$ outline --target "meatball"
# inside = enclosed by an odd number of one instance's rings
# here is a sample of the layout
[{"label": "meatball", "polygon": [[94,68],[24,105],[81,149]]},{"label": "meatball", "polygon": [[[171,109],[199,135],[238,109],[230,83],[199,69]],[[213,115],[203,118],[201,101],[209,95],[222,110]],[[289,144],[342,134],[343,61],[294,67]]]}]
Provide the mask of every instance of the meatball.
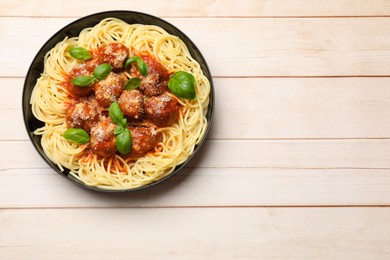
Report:
[{"label": "meatball", "polygon": [[166,93],[162,95],[149,98],[145,101],[145,105],[146,115],[148,119],[156,125],[160,127],[169,126],[177,120],[179,112],[179,105],[176,98],[173,97]]},{"label": "meatball", "polygon": [[120,43],[108,43],[110,44],[105,44],[101,46],[100,46],[98,50],[100,55],[102,58],[103,62],[109,63],[113,68],[115,70],[119,70],[123,69],[124,65],[124,63],[129,54],[129,51],[127,47]]},{"label": "meatball", "polygon": [[83,97],[87,96],[93,92],[93,90],[91,86],[85,87],[81,87],[73,85],[71,82],[72,79],[78,76],[84,75],[85,76],[91,76],[93,73],[94,69],[98,64],[98,59],[99,58],[95,57],[94,58],[87,61],[79,64],[74,67],[70,73],[67,82],[66,86],[69,92],[75,96],[79,97]]},{"label": "meatball", "polygon": [[162,94],[168,90],[167,84],[169,77],[167,70],[158,62],[148,56],[141,56],[147,64],[149,69],[149,72],[146,78],[143,77],[143,80],[138,88],[147,96],[157,96]]},{"label": "meatball", "polygon": [[100,113],[100,109],[95,99],[83,99],[77,103],[70,105],[66,112],[66,122],[68,127],[75,128],[81,128],[90,133],[92,126],[98,122]]},{"label": "meatball", "polygon": [[121,95],[119,99],[119,105],[124,115],[129,119],[138,120],[142,118],[144,113],[143,95],[137,90],[132,90],[130,91],[124,90]]},{"label": "meatball", "polygon": [[105,107],[109,107],[113,102],[117,101],[121,94],[124,86],[125,81],[125,77],[123,75],[117,74],[111,72],[106,78],[96,83],[94,87],[95,89],[96,100],[97,100],[100,106]]},{"label": "meatball", "polygon": [[138,158],[144,155],[153,149],[161,139],[162,137],[161,133],[158,133],[155,126],[151,127],[148,127],[143,126],[139,127],[133,127],[129,128],[131,132],[132,136],[132,147],[130,155],[133,158]]},{"label": "meatball", "polygon": [[70,81],[65,84],[66,88],[70,93],[72,95],[76,97],[86,97],[90,95],[93,91],[92,87],[88,86],[89,87],[82,87],[76,86],[71,83],[71,78],[68,80]]},{"label": "meatball", "polygon": [[72,69],[71,74],[75,77],[82,75],[89,76],[91,76],[92,75],[95,68],[95,67],[99,65],[99,58],[96,56],[84,62],[78,64]]},{"label": "meatball", "polygon": [[111,120],[110,118],[103,118],[92,128],[91,132],[90,141],[92,152],[103,157],[110,157],[114,155],[117,151],[116,146],[116,139],[114,133],[116,126]]}]

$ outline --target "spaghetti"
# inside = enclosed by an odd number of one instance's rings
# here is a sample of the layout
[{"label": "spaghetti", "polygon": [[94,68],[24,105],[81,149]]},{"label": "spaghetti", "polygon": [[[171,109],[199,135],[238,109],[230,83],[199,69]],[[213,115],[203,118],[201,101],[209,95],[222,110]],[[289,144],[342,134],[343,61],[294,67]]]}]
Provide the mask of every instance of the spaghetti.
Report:
[{"label": "spaghetti", "polygon": [[[207,128],[206,114],[209,102],[210,84],[208,80],[204,75],[197,61],[193,59],[184,43],[176,36],[171,35],[161,28],[153,25],[129,24],[116,18],[106,18],[94,27],[84,29],[78,37],[66,38],[60,42],[45,55],[44,62],[44,71],[34,87],[30,101],[34,116],[46,125],[34,131],[34,135],[42,135],[41,143],[45,153],[51,161],[57,164],[60,170],[69,169],[71,175],[87,185],[111,190],[132,189],[146,185],[169,175],[177,166],[186,161],[194,151],[196,145],[202,140]],[[72,96],[65,83],[70,72],[80,62],[69,54],[69,48],[79,46],[89,50],[96,50],[103,44],[120,43],[129,48],[132,54],[147,53],[161,64],[171,73],[178,71],[184,71],[192,74],[195,78],[196,100],[190,100],[177,98],[180,108],[177,121],[168,126],[157,128],[157,132],[161,135],[161,140],[148,154],[136,159],[116,154],[110,157],[102,157],[89,151],[89,144],[80,145],[64,139],[63,134],[68,128],[66,121],[66,115]]]}]

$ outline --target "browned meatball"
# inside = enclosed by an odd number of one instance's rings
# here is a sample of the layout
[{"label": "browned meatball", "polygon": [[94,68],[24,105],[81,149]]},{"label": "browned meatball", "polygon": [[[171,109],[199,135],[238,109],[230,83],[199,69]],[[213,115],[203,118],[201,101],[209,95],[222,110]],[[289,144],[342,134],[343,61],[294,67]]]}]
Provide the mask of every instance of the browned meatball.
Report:
[{"label": "browned meatball", "polygon": [[176,98],[173,97],[166,93],[162,95],[149,98],[145,101],[145,105],[146,115],[148,119],[155,124],[160,127],[169,126],[177,120],[179,112],[179,105]]},{"label": "browned meatball", "polygon": [[116,126],[111,120],[110,118],[103,118],[92,128],[91,133],[91,148],[93,153],[99,155],[103,157],[109,157],[114,155],[117,151],[116,146],[116,141],[114,133]]},{"label": "browned meatball", "polygon": [[141,126],[143,127],[134,127],[130,128],[132,136],[132,147],[130,155],[133,158],[138,158],[144,155],[153,149],[161,139],[162,135],[156,131],[156,127],[147,127]]},{"label": "browned meatball", "polygon": [[70,105],[66,112],[66,122],[68,127],[75,128],[81,128],[89,132],[94,124],[98,123],[100,113],[100,109],[95,99],[82,99],[77,103]]},{"label": "browned meatball", "polygon": [[70,74],[71,74],[75,77],[82,75],[89,76],[91,76],[92,75],[95,68],[95,67],[99,65],[99,57],[95,56],[94,57],[84,62],[77,64],[72,70]]},{"label": "browned meatball", "polygon": [[96,99],[101,106],[104,107],[109,107],[113,102],[117,101],[120,96],[122,92],[125,81],[125,77],[123,75],[117,74],[111,72],[106,78],[96,83],[94,87],[95,91]]},{"label": "browned meatball", "polygon": [[158,62],[154,59],[149,56],[142,56],[143,59],[148,66],[149,72],[146,78],[142,77],[142,81],[139,88],[146,96],[157,96],[162,94],[168,90],[167,84],[169,77],[167,70]]},{"label": "browned meatball", "polygon": [[68,76],[68,79],[65,85],[71,94],[78,97],[83,97],[87,96],[93,92],[93,88],[91,86],[85,87],[81,87],[73,85],[71,82],[72,79],[78,76],[84,75],[85,76],[90,76],[92,75],[95,68],[98,64],[98,57],[95,56],[95,57],[85,62],[79,64],[74,67]]},{"label": "browned meatball", "polygon": [[103,61],[104,62],[108,63],[112,66],[114,70],[119,70],[123,69],[124,65],[124,63],[129,54],[129,51],[127,47],[120,43],[108,43],[110,44],[105,44],[99,47],[98,51]]},{"label": "browned meatball", "polygon": [[121,95],[119,99],[119,105],[124,115],[129,119],[138,120],[142,118],[144,113],[143,95],[137,90],[132,90],[130,91],[124,90]]},{"label": "browned meatball", "polygon": [[78,97],[86,97],[92,93],[93,92],[93,88],[90,86],[86,87],[82,87],[76,86],[71,83],[72,78],[69,78],[69,81],[64,83],[64,85],[68,91],[69,91],[71,96]]}]

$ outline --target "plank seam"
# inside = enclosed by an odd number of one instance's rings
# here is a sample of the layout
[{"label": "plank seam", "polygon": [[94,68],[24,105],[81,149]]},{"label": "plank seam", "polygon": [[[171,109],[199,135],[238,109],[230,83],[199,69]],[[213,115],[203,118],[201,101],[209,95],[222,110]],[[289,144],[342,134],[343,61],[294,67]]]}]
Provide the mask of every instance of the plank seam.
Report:
[{"label": "plank seam", "polygon": [[373,205],[367,204],[357,205],[359,204],[347,205],[338,204],[332,205],[319,205],[310,204],[306,205],[210,205],[206,206],[194,205],[176,206],[172,205],[162,206],[116,206],[112,207],[98,206],[86,206],[88,207],[80,206],[70,206],[68,207],[64,206],[60,207],[56,206],[51,207],[49,206],[41,206],[33,207],[29,206],[23,207],[0,207],[0,210],[52,210],[87,209],[203,209],[207,208],[212,209],[217,209],[240,208],[390,208],[390,204],[383,204]]},{"label": "plank seam", "polygon": [[[200,15],[172,16],[165,16],[153,15],[162,18],[189,19],[187,18],[194,19],[203,19],[212,18],[231,19],[231,18],[238,19],[314,19],[348,19],[371,18],[390,18],[390,15],[321,15],[323,16],[315,15],[279,15],[281,16],[273,15],[263,15],[265,16],[257,15],[250,16],[234,15]],[[72,18],[77,19],[85,16],[61,16],[39,15],[2,15],[0,18],[46,18],[51,19]]]}]

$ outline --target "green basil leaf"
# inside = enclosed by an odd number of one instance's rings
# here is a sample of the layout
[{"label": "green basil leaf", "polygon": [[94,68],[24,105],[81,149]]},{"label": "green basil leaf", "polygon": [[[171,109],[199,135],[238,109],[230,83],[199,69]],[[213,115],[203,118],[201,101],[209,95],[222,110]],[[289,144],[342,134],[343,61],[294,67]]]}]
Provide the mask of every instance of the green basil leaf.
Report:
[{"label": "green basil leaf", "polygon": [[88,134],[84,129],[78,128],[69,128],[63,133],[63,137],[67,140],[80,144],[82,144],[86,143],[90,141],[90,138]]},{"label": "green basil leaf", "polygon": [[133,90],[137,88],[140,84],[141,83],[141,79],[137,77],[136,77],[129,79],[126,83],[124,89],[127,90]]},{"label": "green basil leaf", "polygon": [[134,56],[126,60],[125,64],[125,68],[127,68],[131,63],[136,62],[137,62],[138,70],[142,76],[143,75],[145,78],[148,74],[149,70],[147,65],[143,60],[142,58],[137,56]]},{"label": "green basil leaf", "polygon": [[114,131],[114,135],[117,135],[123,132],[124,128],[122,125],[118,125],[115,129]]},{"label": "green basil leaf", "polygon": [[121,124],[122,120],[124,117],[119,105],[117,102],[114,102],[110,105],[109,110],[109,114],[112,121],[116,124]]},{"label": "green basil leaf", "polygon": [[116,135],[116,147],[118,151],[122,154],[127,154],[131,151],[132,139],[130,130],[128,128],[124,128],[124,129],[120,134]]},{"label": "green basil leaf", "polygon": [[86,87],[90,85],[94,80],[94,77],[92,76],[88,76],[83,75],[76,77],[71,80],[71,83],[76,86],[82,87]]},{"label": "green basil leaf", "polygon": [[126,60],[124,67],[126,68],[132,63],[137,61],[137,58],[140,58],[138,56],[134,56]]},{"label": "green basil leaf", "polygon": [[107,63],[105,63],[98,65],[94,70],[94,77],[99,80],[103,80],[104,79],[108,76],[112,69],[112,67],[111,65]]},{"label": "green basil leaf", "polygon": [[145,78],[148,74],[148,70],[149,70],[147,65],[140,57],[137,61],[138,69],[142,76],[143,75]]},{"label": "green basil leaf", "polygon": [[122,119],[120,124],[125,128],[127,127],[127,120],[128,119],[124,118]]},{"label": "green basil leaf", "polygon": [[171,90],[173,94],[180,98],[189,99],[196,99],[195,83],[195,79],[193,75],[189,73],[182,71],[178,71],[173,74],[170,78],[168,82],[168,88]]},{"label": "green basil leaf", "polygon": [[74,58],[85,61],[90,59],[92,56],[90,52],[84,48],[80,47],[71,47],[69,50],[70,55]]}]

